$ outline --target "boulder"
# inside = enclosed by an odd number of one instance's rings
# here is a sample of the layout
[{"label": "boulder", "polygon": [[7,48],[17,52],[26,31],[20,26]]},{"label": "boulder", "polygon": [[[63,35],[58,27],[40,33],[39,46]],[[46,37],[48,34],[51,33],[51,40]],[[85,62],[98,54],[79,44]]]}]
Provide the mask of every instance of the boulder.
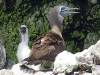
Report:
[{"label": "boulder", "polygon": [[[81,52],[76,53],[75,56],[79,64],[85,64],[92,65],[93,63],[93,55],[91,54],[91,50],[87,49],[86,49]],[[92,46],[91,45],[91,47],[92,47]]]},{"label": "boulder", "polygon": [[78,67],[78,63],[76,59],[75,55],[67,51],[64,51],[60,53],[56,56],[54,63],[54,67],[53,72],[56,73],[69,73],[73,71],[74,69]]},{"label": "boulder", "polygon": [[92,75],[100,75],[100,65],[94,65]]},{"label": "boulder", "polygon": [[81,52],[76,53],[75,55],[78,61],[78,62],[88,64],[90,65],[94,63],[95,61],[95,64],[100,64],[100,40],[98,41],[97,42],[97,43],[93,45],[92,44],[89,48],[85,49]]}]

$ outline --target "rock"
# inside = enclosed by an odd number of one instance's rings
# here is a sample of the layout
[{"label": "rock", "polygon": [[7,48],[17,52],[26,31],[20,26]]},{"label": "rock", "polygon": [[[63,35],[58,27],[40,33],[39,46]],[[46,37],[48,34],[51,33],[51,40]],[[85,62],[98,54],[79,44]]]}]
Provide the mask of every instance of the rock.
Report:
[{"label": "rock", "polygon": [[[92,65],[93,63],[93,55],[91,55],[91,50],[87,49],[86,49],[81,52],[76,53],[75,55],[79,64],[85,64]],[[92,49],[92,46],[91,47]]]},{"label": "rock", "polygon": [[73,75],[92,75],[92,73],[84,72],[82,73],[76,72],[75,71]]},{"label": "rock", "polygon": [[98,40],[96,44],[95,44],[93,49],[92,50],[92,54],[96,57],[95,60],[96,64],[100,64],[100,39],[99,42]]},{"label": "rock", "polygon": [[65,73],[59,73],[56,75],[65,75]]},{"label": "rock", "polygon": [[[99,73],[100,69],[100,65],[98,67],[98,64],[100,64],[100,41],[99,39],[96,44],[92,45],[87,49],[86,49],[81,52],[76,53],[75,55],[78,61],[78,63],[82,63],[80,64],[84,63],[88,65],[91,65],[92,67],[92,74],[89,75],[99,75],[100,75],[100,71]],[[88,75],[89,74],[82,74],[84,75]]]},{"label": "rock", "polygon": [[86,73],[80,74],[83,75],[92,75],[92,73],[88,73],[84,72]]},{"label": "rock", "polygon": [[[52,71],[44,71],[46,72],[42,71],[38,71],[34,73],[33,72],[32,70],[28,71],[30,70],[25,71],[27,70],[23,70],[19,67],[24,63],[20,63],[13,65],[13,67],[11,69],[11,70],[14,74],[15,75],[54,75]],[[32,65],[32,67],[33,67],[33,66]]]},{"label": "rock", "polygon": [[100,65],[95,65],[93,68],[93,70],[92,75],[100,75]]},{"label": "rock", "polygon": [[54,63],[54,67],[53,72],[56,73],[69,73],[73,71],[74,69],[78,67],[78,63],[76,59],[75,55],[67,51],[64,51],[60,53],[56,56]]},{"label": "rock", "polygon": [[82,63],[91,64],[89,65],[93,64],[93,62],[94,60],[92,59],[95,59],[95,63],[98,64],[100,64],[100,40],[98,41],[97,42],[97,43],[93,45],[92,45],[87,49],[86,49],[81,52],[76,53],[75,55],[78,61]]},{"label": "rock", "polygon": [[0,68],[1,70],[4,66],[6,61],[6,54],[4,46],[1,40],[0,41]]},{"label": "rock", "polygon": [[22,63],[20,63],[13,65],[13,67],[11,69],[11,70],[14,74],[15,75],[33,75],[33,73],[27,72],[20,69],[20,65],[22,65]]},{"label": "rock", "polygon": [[52,71],[44,72],[41,71],[34,73],[34,75],[54,75]]},{"label": "rock", "polygon": [[20,69],[20,66],[23,64],[21,63],[20,63],[13,65],[13,66],[11,70],[14,74],[15,75],[53,75],[53,72],[51,71],[44,72],[40,71],[38,71],[34,73],[30,71],[22,71],[24,70]]},{"label": "rock", "polygon": [[0,75],[14,75],[14,73],[10,70],[9,70],[4,69],[0,70]]}]

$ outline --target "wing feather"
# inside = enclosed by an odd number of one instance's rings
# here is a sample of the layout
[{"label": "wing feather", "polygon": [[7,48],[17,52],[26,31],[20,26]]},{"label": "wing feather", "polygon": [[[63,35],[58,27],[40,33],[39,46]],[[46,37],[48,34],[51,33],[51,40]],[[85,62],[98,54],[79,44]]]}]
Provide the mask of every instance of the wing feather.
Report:
[{"label": "wing feather", "polygon": [[49,33],[45,35],[45,36],[40,38],[35,42],[33,43],[32,48],[32,53],[30,57],[29,57],[32,61],[37,60],[51,60],[49,59],[54,60],[54,57],[60,52],[64,50],[64,42],[63,38],[62,38],[58,35],[54,33],[50,32]]}]

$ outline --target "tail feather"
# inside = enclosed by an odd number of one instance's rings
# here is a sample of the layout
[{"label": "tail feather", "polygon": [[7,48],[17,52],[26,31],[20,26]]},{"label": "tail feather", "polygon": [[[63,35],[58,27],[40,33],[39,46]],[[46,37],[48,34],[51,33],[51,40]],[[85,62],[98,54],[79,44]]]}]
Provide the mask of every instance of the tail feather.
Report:
[{"label": "tail feather", "polygon": [[25,71],[26,72],[33,73],[37,72],[37,71],[31,68],[24,64],[20,66],[21,70]]}]

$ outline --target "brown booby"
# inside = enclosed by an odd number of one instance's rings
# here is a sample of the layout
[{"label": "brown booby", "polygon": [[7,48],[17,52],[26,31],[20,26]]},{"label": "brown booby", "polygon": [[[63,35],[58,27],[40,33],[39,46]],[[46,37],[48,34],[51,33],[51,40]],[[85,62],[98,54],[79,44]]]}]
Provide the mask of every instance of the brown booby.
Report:
[{"label": "brown booby", "polygon": [[29,57],[31,51],[28,45],[29,40],[28,33],[28,29],[26,25],[21,25],[19,31],[21,36],[21,40],[18,46],[17,52],[16,56],[17,54],[17,58],[19,62],[20,62],[26,58]]},{"label": "brown booby", "polygon": [[74,11],[71,11],[76,9],[78,8],[71,8],[64,6],[56,6],[52,8],[51,8],[48,14],[48,17],[47,17],[51,28],[50,33],[49,31],[46,35],[42,36],[33,42],[32,46],[32,50],[31,55],[27,58],[24,60],[27,61],[27,64],[34,64],[36,65],[41,63],[46,60],[47,61],[52,61],[52,63],[55,59],[55,58],[57,55],[58,54],[64,50],[65,46],[64,41],[62,36],[62,32],[61,32],[63,24],[64,16],[69,15],[74,13],[78,13]]}]

